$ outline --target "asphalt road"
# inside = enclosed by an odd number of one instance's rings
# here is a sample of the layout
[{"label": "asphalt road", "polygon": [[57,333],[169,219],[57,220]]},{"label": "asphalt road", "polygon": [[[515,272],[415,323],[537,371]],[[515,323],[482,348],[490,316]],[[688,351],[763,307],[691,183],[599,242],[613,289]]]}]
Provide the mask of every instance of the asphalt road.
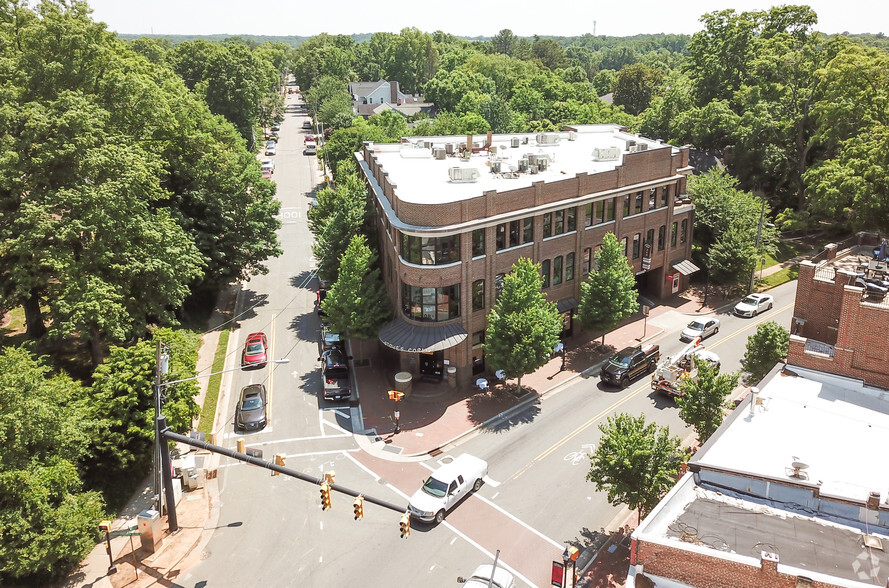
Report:
[{"label": "asphalt road", "polygon": [[[319,477],[326,471],[336,472],[336,483],[396,504],[405,504],[431,470],[449,457],[467,452],[489,461],[487,484],[452,510],[440,526],[414,523],[409,539],[399,538],[398,513],[366,503],[364,520],[353,521],[351,497],[333,493],[331,512],[320,511],[319,487],[224,458],[219,469],[220,521],[199,563],[175,581],[183,586],[451,586],[501,549],[501,561],[525,585],[548,586],[550,565],[569,543],[584,543],[601,527],[608,528],[626,512],[611,505],[587,478],[589,456],[599,439],[598,425],[615,412],[642,413],[684,438],[692,432],[681,423],[674,402],[651,391],[647,376],[623,390],[603,387],[596,378],[578,379],[495,428],[479,432],[438,458],[412,463],[386,461],[361,452],[351,434],[348,408],[318,403],[319,377],[316,343],[318,320],[313,311],[315,285],[306,210],[319,174],[315,158],[302,155],[302,111],[293,109],[294,97],[288,96],[288,114],[282,127],[274,177],[283,206],[280,236],[285,254],[269,262],[269,273],[245,284],[239,303],[239,329],[229,346],[229,362],[237,362],[246,333],[263,330],[270,338],[272,358],[290,357],[291,363],[228,373],[223,382],[228,417],[222,444],[234,448],[239,437],[269,460],[278,452],[287,456],[286,466]],[[763,321],[774,320],[789,328],[795,291],[795,282],[774,289],[776,308],[750,320],[720,312],[721,331],[706,341],[707,348],[719,353],[724,371],[739,370],[747,339]],[[238,390],[251,382],[265,382],[271,396],[271,424],[261,433],[235,434],[232,423]],[[666,356],[684,347],[677,334],[691,318],[672,314],[655,319],[666,331],[654,339]]]}]

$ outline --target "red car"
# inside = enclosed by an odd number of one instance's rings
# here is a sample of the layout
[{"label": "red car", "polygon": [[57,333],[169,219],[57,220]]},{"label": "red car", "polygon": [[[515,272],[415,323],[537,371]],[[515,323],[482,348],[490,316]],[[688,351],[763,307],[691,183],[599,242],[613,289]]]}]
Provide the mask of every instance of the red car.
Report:
[{"label": "red car", "polygon": [[272,174],[271,170],[266,169],[262,169],[261,172],[261,176],[265,179],[271,180]]},{"label": "red car", "polygon": [[248,335],[242,355],[242,366],[246,367],[249,366],[264,367],[267,362],[267,358],[268,348],[267,339],[264,333],[259,332]]}]

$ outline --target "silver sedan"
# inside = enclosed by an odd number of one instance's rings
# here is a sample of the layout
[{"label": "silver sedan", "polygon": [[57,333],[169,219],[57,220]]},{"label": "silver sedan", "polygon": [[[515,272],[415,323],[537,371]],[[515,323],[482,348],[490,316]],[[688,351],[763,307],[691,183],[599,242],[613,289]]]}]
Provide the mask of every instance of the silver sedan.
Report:
[{"label": "silver sedan", "polygon": [[696,319],[689,323],[688,326],[681,331],[680,338],[683,341],[691,341],[699,337],[703,339],[711,335],[718,333],[720,324],[719,320],[714,318]]}]

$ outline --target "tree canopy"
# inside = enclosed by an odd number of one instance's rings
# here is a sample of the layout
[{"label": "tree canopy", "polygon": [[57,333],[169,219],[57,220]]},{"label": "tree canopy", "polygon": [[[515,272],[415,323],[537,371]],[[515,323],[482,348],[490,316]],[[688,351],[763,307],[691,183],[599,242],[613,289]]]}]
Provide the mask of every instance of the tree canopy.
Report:
[{"label": "tree canopy", "polygon": [[724,420],[725,410],[729,407],[726,398],[738,384],[739,373],[719,374],[717,366],[712,366],[706,362],[699,362],[697,366],[697,378],[683,378],[680,383],[681,396],[677,397],[676,402],[680,409],[680,416],[685,423],[694,428],[698,436],[698,440],[702,445],[715,432]]},{"label": "tree canopy", "polygon": [[622,320],[638,311],[638,293],[635,289],[635,279],[632,268],[622,251],[619,243],[613,233],[606,233],[601,248],[596,254],[595,266],[591,268],[586,280],[581,284],[581,297],[576,316],[584,329],[593,329],[601,331],[604,343],[604,335]]},{"label": "tree canopy", "polygon": [[745,354],[741,361],[745,383],[752,385],[760,381],[779,363],[785,360],[789,347],[789,332],[773,320],[759,325],[755,333],[748,338]]}]

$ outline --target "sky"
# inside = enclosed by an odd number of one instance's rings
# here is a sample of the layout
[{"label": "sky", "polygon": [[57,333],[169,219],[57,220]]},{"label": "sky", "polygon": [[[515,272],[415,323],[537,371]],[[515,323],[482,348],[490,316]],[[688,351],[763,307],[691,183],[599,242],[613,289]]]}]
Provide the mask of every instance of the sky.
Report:
[{"label": "sky", "polygon": [[[93,20],[105,22],[110,30],[122,34],[143,34],[313,36],[323,32],[344,35],[380,32],[397,32],[410,26],[429,33],[439,30],[460,37],[491,36],[506,28],[519,36],[577,36],[585,34],[616,36],[663,33],[692,34],[702,29],[699,19],[703,13],[732,8],[738,12],[764,10],[783,3],[763,0],[688,0],[684,2],[665,0],[522,0],[500,1],[484,0],[447,2],[440,0],[389,2],[375,2],[368,0],[331,0],[324,2],[284,0],[86,0],[93,10]],[[889,0],[814,0],[807,3],[819,14],[816,30],[826,33],[889,33]]]}]

